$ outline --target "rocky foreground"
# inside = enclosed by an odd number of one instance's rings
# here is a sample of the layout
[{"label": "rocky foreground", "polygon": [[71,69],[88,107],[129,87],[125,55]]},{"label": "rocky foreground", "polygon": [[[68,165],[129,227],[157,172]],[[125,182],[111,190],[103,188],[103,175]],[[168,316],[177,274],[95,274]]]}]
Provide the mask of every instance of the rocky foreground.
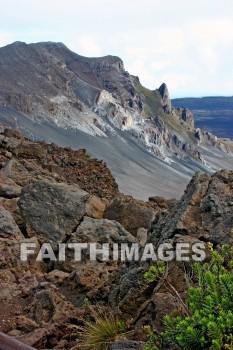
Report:
[{"label": "rocky foreground", "polygon": [[162,329],[163,316],[172,311],[183,312],[181,302],[174,290],[184,299],[192,270],[189,263],[179,262],[169,262],[166,286],[163,281],[146,282],[143,275],[148,268],[148,263],[114,261],[90,261],[87,257],[80,262],[74,261],[69,254],[65,262],[49,261],[40,262],[31,257],[28,262],[20,262],[20,243],[25,242],[35,243],[37,248],[44,242],[50,242],[53,247],[58,243],[86,242],[111,243],[139,243],[142,248],[148,242],[157,245],[167,241],[174,245],[178,242],[212,242],[215,247],[226,242],[230,242],[233,225],[233,171],[221,171],[212,175],[197,173],[192,179],[180,200],[169,200],[159,197],[152,197],[147,202],[139,201],[119,193],[115,180],[104,163],[89,157],[85,150],[76,151],[41,142],[32,142],[13,130],[0,126],[0,298],[1,302],[0,315],[0,330],[38,349],[76,349],[79,339],[77,328],[82,327],[87,319],[93,320],[93,308],[100,307],[108,312],[118,312],[119,318],[125,321],[130,331],[128,339],[122,339],[111,345],[111,350],[123,350],[142,349],[147,339],[144,329],[144,325],[150,325],[158,330]]}]

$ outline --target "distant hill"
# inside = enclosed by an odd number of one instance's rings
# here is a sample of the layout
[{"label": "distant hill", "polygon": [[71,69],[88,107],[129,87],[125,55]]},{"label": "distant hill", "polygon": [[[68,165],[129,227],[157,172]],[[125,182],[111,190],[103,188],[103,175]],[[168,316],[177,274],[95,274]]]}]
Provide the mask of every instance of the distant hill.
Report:
[{"label": "distant hill", "polygon": [[181,98],[172,100],[172,105],[175,107],[181,106],[189,109],[193,112],[195,121],[195,126],[201,128],[206,131],[211,131],[219,137],[225,138],[229,138],[233,139],[233,96],[227,97],[216,96],[216,97],[190,98]]}]

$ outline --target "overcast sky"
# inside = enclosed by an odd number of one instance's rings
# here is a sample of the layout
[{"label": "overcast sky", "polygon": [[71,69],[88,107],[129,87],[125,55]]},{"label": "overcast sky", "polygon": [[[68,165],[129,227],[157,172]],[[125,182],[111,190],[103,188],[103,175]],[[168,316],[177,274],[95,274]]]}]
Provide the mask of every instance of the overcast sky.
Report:
[{"label": "overcast sky", "polygon": [[104,0],[67,0],[63,1],[55,0],[9,0],[2,2],[0,14],[0,46],[4,46],[14,41],[20,40],[28,43],[42,41],[57,41],[62,42],[71,49],[81,55],[90,56],[116,55],[122,58],[126,68],[131,74],[138,75],[143,85],[152,89],[159,87],[161,83],[166,82],[172,98],[192,96],[233,95],[233,0]]}]

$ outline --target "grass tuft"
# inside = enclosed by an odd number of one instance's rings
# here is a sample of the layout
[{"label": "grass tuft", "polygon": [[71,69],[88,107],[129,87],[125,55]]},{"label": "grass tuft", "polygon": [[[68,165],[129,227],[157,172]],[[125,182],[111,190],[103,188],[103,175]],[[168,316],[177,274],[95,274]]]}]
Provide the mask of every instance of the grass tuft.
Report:
[{"label": "grass tuft", "polygon": [[121,338],[127,334],[126,329],[127,328],[125,322],[120,321],[117,316],[115,316],[112,314],[107,314],[106,311],[95,311],[93,308],[93,315],[94,321],[84,321],[84,326],[77,326],[79,338],[79,342],[74,349],[99,350],[108,350],[111,344],[116,340]]}]

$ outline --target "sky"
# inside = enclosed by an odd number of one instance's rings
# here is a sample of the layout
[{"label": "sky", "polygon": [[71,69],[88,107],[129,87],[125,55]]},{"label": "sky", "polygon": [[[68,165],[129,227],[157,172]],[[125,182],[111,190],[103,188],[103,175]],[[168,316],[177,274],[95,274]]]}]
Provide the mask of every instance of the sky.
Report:
[{"label": "sky", "polygon": [[2,3],[0,14],[0,48],[15,41],[23,41],[27,43],[45,41],[63,42],[70,49],[83,56],[102,56],[111,54],[118,56],[124,61],[125,69],[131,74],[139,76],[141,82],[146,88],[153,89],[158,88],[163,82],[167,83],[171,98],[183,97],[220,96],[233,96],[233,0],[102,0],[33,0],[29,1],[15,0],[1,1]]}]

